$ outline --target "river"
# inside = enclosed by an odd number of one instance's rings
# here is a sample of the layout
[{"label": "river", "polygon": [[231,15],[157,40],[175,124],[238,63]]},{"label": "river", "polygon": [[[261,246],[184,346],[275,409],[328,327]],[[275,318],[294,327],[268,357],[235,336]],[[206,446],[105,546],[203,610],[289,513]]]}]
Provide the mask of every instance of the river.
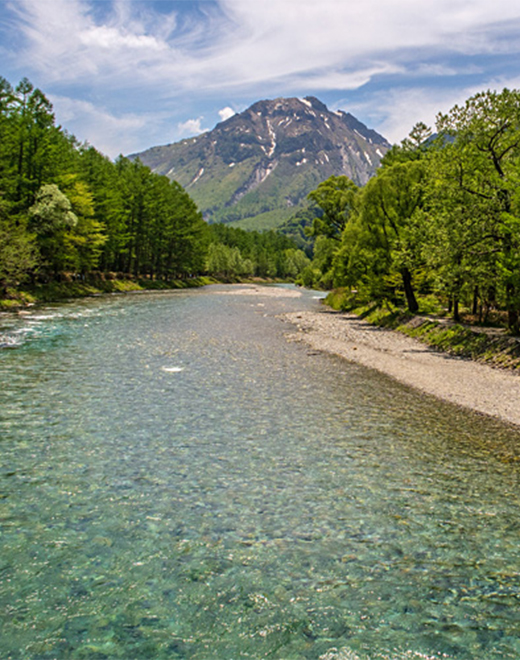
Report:
[{"label": "river", "polygon": [[0,322],[0,457],[1,514],[0,567],[0,657],[4,660],[146,660],[227,660],[271,658],[281,660],[520,659],[520,432],[417,393],[380,374],[287,339],[295,329],[276,317],[283,312],[315,308],[319,303],[314,293],[281,287],[278,295],[237,295],[231,286],[212,286],[198,290],[101,297],[32,309],[21,315],[4,315]]}]

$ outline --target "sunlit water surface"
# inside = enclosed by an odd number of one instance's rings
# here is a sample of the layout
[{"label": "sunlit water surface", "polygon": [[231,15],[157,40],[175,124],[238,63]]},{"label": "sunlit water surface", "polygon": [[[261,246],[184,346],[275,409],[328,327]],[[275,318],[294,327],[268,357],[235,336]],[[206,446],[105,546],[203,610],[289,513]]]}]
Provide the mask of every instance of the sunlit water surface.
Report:
[{"label": "sunlit water surface", "polygon": [[230,660],[250,658],[346,660],[421,658],[520,658],[520,570],[519,433],[506,427],[420,395],[376,373],[288,341],[285,334],[295,330],[275,315],[318,305],[311,292],[299,298],[229,295],[229,287],[211,287],[198,291],[98,298],[52,307],[1,319],[0,450],[1,454],[0,659],[155,659]]}]

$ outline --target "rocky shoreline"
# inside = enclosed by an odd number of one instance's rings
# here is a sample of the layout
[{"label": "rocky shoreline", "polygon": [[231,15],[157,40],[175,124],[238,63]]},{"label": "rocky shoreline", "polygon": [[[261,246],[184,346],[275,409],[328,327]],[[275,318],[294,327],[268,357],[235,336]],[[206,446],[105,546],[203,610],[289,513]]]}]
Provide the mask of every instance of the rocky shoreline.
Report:
[{"label": "rocky shoreline", "polygon": [[283,319],[297,326],[297,332],[292,334],[293,338],[306,343],[314,349],[334,354],[384,373],[407,385],[426,393],[477,412],[497,418],[505,422],[520,426],[520,375],[484,365],[471,360],[452,356],[438,352],[418,341],[396,332],[371,325],[352,314],[326,310],[318,312],[297,312],[285,314]]}]

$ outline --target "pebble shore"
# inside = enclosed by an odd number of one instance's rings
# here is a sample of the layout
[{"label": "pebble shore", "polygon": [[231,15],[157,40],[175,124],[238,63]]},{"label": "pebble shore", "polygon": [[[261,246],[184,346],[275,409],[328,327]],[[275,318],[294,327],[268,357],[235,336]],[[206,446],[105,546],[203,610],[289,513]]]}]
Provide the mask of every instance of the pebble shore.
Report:
[{"label": "pebble shore", "polygon": [[416,340],[396,332],[370,325],[355,315],[328,310],[317,312],[297,312],[285,314],[282,318],[297,327],[291,338],[307,343],[314,349],[334,354],[384,373],[407,385],[439,398],[515,425],[520,425],[520,375],[477,363],[469,359],[455,357],[438,352]]}]

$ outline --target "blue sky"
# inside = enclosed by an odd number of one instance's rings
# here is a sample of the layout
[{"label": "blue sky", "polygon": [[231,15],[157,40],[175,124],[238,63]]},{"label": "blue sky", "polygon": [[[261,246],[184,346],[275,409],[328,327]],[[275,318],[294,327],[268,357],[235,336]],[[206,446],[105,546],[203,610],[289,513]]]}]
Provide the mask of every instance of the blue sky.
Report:
[{"label": "blue sky", "polygon": [[316,95],[332,109],[348,111],[395,143],[403,139],[418,120],[433,126],[437,112],[446,110],[480,90],[520,87],[520,2],[514,0],[307,0],[0,0],[0,74],[15,85],[24,75],[44,91],[53,103],[58,122],[81,140],[89,142],[111,157],[139,151],[151,146],[169,143],[214,127],[217,122],[263,98]]}]

